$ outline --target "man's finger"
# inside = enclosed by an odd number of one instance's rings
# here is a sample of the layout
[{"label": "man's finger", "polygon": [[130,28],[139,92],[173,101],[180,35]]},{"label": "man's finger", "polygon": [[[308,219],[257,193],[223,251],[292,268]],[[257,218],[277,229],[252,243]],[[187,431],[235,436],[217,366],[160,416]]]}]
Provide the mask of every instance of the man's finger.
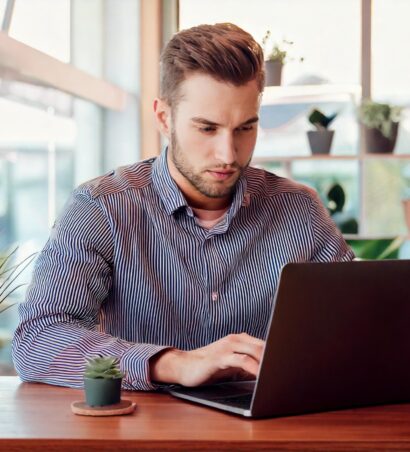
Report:
[{"label": "man's finger", "polygon": [[229,344],[229,350],[235,353],[249,355],[259,363],[262,357],[263,352],[264,348],[265,342],[259,339],[253,337],[246,334],[240,334],[238,335],[231,335],[227,337]]},{"label": "man's finger", "polygon": [[225,360],[224,358],[226,368],[230,367],[233,368],[238,368],[256,377],[259,369],[259,362],[252,357],[246,354],[237,353],[233,352],[225,356]]}]

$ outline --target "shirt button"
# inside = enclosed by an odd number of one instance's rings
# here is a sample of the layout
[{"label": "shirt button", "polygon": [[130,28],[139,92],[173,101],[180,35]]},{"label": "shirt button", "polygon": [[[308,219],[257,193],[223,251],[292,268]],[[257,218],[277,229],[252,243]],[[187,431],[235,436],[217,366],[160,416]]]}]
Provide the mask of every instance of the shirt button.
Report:
[{"label": "shirt button", "polygon": [[212,292],[211,299],[212,297],[212,301],[217,301],[218,297],[218,293],[216,292]]}]

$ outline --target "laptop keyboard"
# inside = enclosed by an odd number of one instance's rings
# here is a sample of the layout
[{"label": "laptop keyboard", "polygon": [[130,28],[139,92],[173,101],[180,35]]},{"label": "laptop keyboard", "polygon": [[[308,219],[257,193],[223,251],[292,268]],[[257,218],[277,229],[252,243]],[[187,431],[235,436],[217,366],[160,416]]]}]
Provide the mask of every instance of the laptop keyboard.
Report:
[{"label": "laptop keyboard", "polygon": [[247,393],[249,394],[244,394],[237,396],[227,397],[214,399],[213,401],[216,402],[227,405],[245,409],[250,407],[253,393]]}]

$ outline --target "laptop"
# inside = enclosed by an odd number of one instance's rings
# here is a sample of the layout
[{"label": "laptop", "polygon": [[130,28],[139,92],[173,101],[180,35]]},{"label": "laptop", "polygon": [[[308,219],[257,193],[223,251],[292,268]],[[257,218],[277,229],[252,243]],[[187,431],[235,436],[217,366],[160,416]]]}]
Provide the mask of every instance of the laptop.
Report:
[{"label": "laptop", "polygon": [[410,260],[385,260],[381,261],[357,261],[342,263],[290,263],[283,268],[274,302],[263,355],[256,381],[222,383],[192,388],[179,386],[170,388],[169,393],[183,399],[251,418],[273,417],[372,405],[410,402]]}]

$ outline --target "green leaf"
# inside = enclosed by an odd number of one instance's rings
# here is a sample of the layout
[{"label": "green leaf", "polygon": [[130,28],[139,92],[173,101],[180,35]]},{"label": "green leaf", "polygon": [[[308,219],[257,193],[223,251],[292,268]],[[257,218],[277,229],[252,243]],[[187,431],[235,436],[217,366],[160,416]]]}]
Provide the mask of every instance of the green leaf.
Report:
[{"label": "green leaf", "polygon": [[332,121],[336,118],[337,114],[338,113],[335,113],[327,117],[324,113],[317,109],[313,109],[311,113],[309,114],[308,118],[309,122],[316,126],[319,129],[327,129]]},{"label": "green leaf", "polygon": [[119,366],[119,362],[118,358],[111,356],[105,356],[107,357],[86,358],[86,366],[84,376],[88,378],[104,378],[108,379],[115,378],[121,378],[125,375],[120,371]]}]

